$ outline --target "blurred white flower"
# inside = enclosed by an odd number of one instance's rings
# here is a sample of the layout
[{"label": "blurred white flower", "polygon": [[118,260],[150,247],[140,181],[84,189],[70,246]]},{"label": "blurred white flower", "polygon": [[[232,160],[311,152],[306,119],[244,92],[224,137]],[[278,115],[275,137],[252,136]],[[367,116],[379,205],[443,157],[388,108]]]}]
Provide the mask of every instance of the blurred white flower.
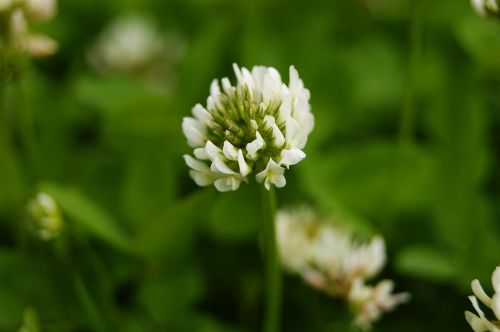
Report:
[{"label": "blurred white flower", "polygon": [[377,275],[384,265],[386,260],[384,239],[379,236],[373,237],[368,243],[363,243],[356,240],[353,234],[334,226],[326,220],[322,220],[312,209],[304,207],[291,210],[282,210],[278,211],[276,220],[278,245],[282,263],[287,269],[298,274],[310,285],[330,295],[343,298],[350,304],[355,316],[354,322],[362,328],[369,328],[373,322],[379,318],[383,312],[391,310],[399,304],[408,300],[409,294],[405,293],[397,294],[391,294],[393,287],[392,281],[384,280],[374,287],[365,285],[365,281]]},{"label": "blurred white flower", "polygon": [[42,240],[50,240],[56,237],[60,232],[63,226],[63,219],[59,207],[53,198],[48,193],[39,193],[27,204],[27,211],[29,215],[29,226],[36,235]]},{"label": "blurred white flower", "polygon": [[394,288],[394,282],[390,280],[383,280],[379,282],[374,286],[366,285],[362,279],[356,279],[351,288],[348,296],[348,300],[352,310],[355,314],[354,323],[361,328],[365,330],[371,329],[373,323],[380,319],[383,313],[394,310],[398,305],[410,301],[410,294],[406,292],[394,294],[392,292]]},{"label": "blurred white flower", "polygon": [[[492,297],[489,297],[483,289],[480,283],[477,279],[473,280],[471,284],[472,290],[474,295],[468,296],[471,302],[478,315],[476,315],[470,311],[466,311],[465,314],[466,319],[475,332],[483,332],[487,331],[494,332],[500,332],[500,267],[497,266],[492,276],[492,283],[495,293]],[[484,312],[480,309],[479,301],[492,310],[496,320],[490,320],[486,318]]]},{"label": "blurred white flower", "polygon": [[56,0],[25,0],[25,9],[27,17],[33,20],[40,21],[45,21],[50,19],[56,14],[57,8],[57,4]]},{"label": "blurred white flower", "polygon": [[45,21],[53,17],[56,11],[56,0],[0,0],[0,53],[4,54],[3,59],[12,64],[15,59],[6,59],[6,55],[13,57],[18,57],[21,53],[26,53],[34,57],[43,57],[51,55],[57,51],[57,42],[46,35],[35,34],[30,31],[30,23],[37,21]]},{"label": "blurred white flower", "polygon": [[108,74],[131,74],[143,79],[149,83],[163,84],[165,80],[169,78],[167,74],[168,67],[182,55],[185,46],[182,38],[174,33],[166,34],[159,30],[151,20],[141,16],[127,16],[117,18],[103,31],[87,55],[89,63],[97,72]]},{"label": "blurred white flower", "polygon": [[283,172],[291,166],[298,163],[306,156],[302,150],[314,125],[314,118],[310,110],[309,99],[310,95],[294,67],[290,66],[288,86],[282,82],[280,74],[272,67],[254,66],[251,71],[245,68],[240,68],[234,63],[233,68],[238,82],[233,86],[227,77],[212,82],[206,107],[198,104],[193,107],[193,117],[185,117],[181,126],[190,146],[194,149],[194,157],[185,156],[187,164],[192,168],[191,175],[198,185],[206,186],[213,184],[220,191],[236,190],[242,181],[247,181],[249,175],[255,175],[257,181],[261,183],[269,190],[272,185],[281,188],[287,183]]},{"label": "blurred white flower", "polygon": [[357,279],[368,279],[373,277],[381,270],[386,261],[384,239],[378,235],[372,238],[370,242],[364,243],[357,241],[352,234],[335,227],[330,223],[321,221],[314,211],[306,207],[302,207],[294,210],[280,210],[277,215],[277,235],[283,264],[288,268],[300,274],[311,285],[332,295],[347,296],[353,281]]},{"label": "blurred white flower", "polygon": [[476,12],[483,16],[488,17],[495,17],[500,18],[500,0],[471,0],[471,3]]}]

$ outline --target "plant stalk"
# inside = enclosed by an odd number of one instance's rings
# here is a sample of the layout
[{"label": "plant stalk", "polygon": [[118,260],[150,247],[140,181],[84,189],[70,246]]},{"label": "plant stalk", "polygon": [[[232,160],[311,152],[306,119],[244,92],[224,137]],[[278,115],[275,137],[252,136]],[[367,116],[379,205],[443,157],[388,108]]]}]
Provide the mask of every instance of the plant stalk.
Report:
[{"label": "plant stalk", "polygon": [[266,297],[264,323],[263,332],[277,332],[280,330],[281,310],[281,293],[282,293],[280,260],[277,245],[275,220],[276,208],[276,197],[274,188],[273,187],[268,191],[263,188],[263,235],[265,267],[265,291]]}]

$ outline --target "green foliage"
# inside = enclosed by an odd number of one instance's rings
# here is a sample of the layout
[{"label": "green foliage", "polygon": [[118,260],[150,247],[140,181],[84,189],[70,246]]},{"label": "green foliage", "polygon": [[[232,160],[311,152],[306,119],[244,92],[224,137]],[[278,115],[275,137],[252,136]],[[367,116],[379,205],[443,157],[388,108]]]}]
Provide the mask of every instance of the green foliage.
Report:
[{"label": "green foliage", "polygon": [[[238,332],[260,330],[264,300],[261,249],[262,208],[259,185],[244,182],[237,192],[219,193],[212,188],[198,188],[190,178],[181,156],[189,151],[180,124],[197,102],[205,104],[211,79],[227,76],[234,81],[230,65],[235,62],[243,66],[266,65],[276,67],[287,82],[287,67],[294,64],[309,91],[316,124],[305,150],[307,158],[287,172],[287,187],[277,191],[279,207],[308,203],[362,235],[381,234],[386,240],[389,260],[381,276],[396,280],[397,289],[413,292],[413,302],[384,317],[373,331],[470,331],[463,317],[472,279],[488,280],[500,259],[500,183],[498,175],[500,133],[500,24],[475,15],[467,0],[418,1],[422,39],[411,71],[409,29],[416,0],[331,1],[129,0],[61,0],[57,18],[39,27],[58,40],[61,48],[55,56],[28,64],[21,80],[0,90],[0,331],[60,332],[83,331],[161,331]],[[163,80],[150,82],[147,75],[99,72],[89,65],[89,52],[97,37],[114,18],[124,14],[140,14],[149,17],[161,30],[166,41],[175,34],[184,44],[175,60],[164,58]],[[304,285],[297,277],[285,276],[283,331],[324,331],[348,329],[350,317],[339,301],[322,295]],[[65,227],[58,238],[48,243],[34,237],[24,225],[27,201],[40,190],[51,194],[61,207]],[[171,51],[180,45],[168,44]]]}]

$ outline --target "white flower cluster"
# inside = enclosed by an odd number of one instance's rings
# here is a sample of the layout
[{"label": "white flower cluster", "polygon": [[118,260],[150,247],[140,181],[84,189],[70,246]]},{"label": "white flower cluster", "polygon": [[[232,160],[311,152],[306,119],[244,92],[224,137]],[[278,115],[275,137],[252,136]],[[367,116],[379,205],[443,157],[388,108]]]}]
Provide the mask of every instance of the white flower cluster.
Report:
[{"label": "white flower cluster", "polygon": [[[479,281],[476,278],[471,284],[474,295],[468,296],[474,308],[478,314],[478,316],[469,311],[464,312],[466,319],[475,332],[484,332],[488,331],[493,332],[500,332],[500,267],[497,267],[492,276],[492,282],[495,293],[492,297],[488,296],[481,286]],[[487,319],[484,313],[480,308],[478,299],[486,306],[490,308],[493,312],[496,320],[491,320]]]},{"label": "white flower cluster", "polygon": [[96,71],[106,74],[131,74],[147,80],[156,80],[165,76],[166,67],[180,57],[184,49],[184,43],[180,36],[173,34],[165,34],[157,28],[151,20],[142,16],[124,16],[116,19],[103,31],[87,55],[88,62]]},{"label": "white flower cluster", "polygon": [[271,185],[281,188],[287,183],[284,175],[285,169],[301,161],[306,156],[302,150],[314,125],[314,118],[311,112],[309,103],[310,93],[304,86],[295,68],[291,66],[289,72],[289,85],[284,84],[277,70],[271,67],[255,66],[251,71],[245,68],[239,68],[235,63],[233,66],[237,81],[236,85],[232,85],[227,77],[212,82],[206,108],[199,104],[195,105],[192,111],[194,117],[184,117],[182,125],[183,131],[190,147],[194,148],[194,156],[184,155],[187,165],[191,168],[190,175],[199,186],[207,186],[213,184],[220,191],[236,190],[242,181],[247,181],[248,175],[255,174],[257,182],[263,182],[268,191]]},{"label": "white flower cluster", "polygon": [[42,240],[48,241],[56,237],[60,232],[63,226],[63,219],[58,205],[52,197],[46,193],[39,193],[27,204],[27,211],[29,215],[29,228]]},{"label": "white flower cluster", "polygon": [[483,16],[488,17],[493,17],[500,18],[500,0],[471,0],[471,3],[476,12]]},{"label": "white flower cluster", "polygon": [[276,221],[278,244],[283,265],[289,270],[298,274],[310,285],[333,296],[344,298],[350,304],[355,316],[354,323],[365,329],[369,329],[374,321],[378,320],[383,313],[410,299],[408,293],[392,294],[393,282],[389,280],[383,280],[374,287],[366,284],[366,280],[371,278],[378,274],[384,265],[386,260],[384,239],[379,236],[374,237],[369,243],[359,243],[352,234],[335,227],[330,223],[322,221],[313,210],[304,207],[293,210],[282,210],[278,212]]},{"label": "white flower cluster", "polygon": [[35,57],[42,57],[50,55],[56,52],[58,46],[57,42],[47,36],[41,34],[31,33],[29,29],[29,23],[36,22],[46,21],[50,19],[55,15],[57,7],[56,0],[0,0],[0,52],[4,57],[9,53],[16,55],[21,52],[25,52]]}]

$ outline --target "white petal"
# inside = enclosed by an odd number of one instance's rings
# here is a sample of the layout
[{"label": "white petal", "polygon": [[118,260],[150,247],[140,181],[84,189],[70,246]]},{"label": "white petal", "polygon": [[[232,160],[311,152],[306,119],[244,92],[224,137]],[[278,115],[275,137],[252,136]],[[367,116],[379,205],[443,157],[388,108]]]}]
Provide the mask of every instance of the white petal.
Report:
[{"label": "white petal", "polygon": [[286,180],[284,176],[284,169],[275,163],[273,159],[270,159],[265,169],[256,175],[256,181],[260,182],[264,181],[264,186],[265,184],[266,189],[270,190],[270,185],[273,184],[279,188],[286,186]]},{"label": "white petal", "polygon": [[257,151],[265,147],[265,142],[262,137],[258,131],[256,131],[256,139],[246,145],[247,155],[248,159],[256,159],[257,157]]},{"label": "white petal", "polygon": [[293,65],[289,67],[289,85],[290,89],[294,90],[303,89],[303,83],[299,77],[298,73],[294,66]]},{"label": "white petal", "polygon": [[288,168],[290,165],[294,165],[298,163],[303,159],[304,159],[306,155],[305,154],[302,150],[294,148],[295,149],[283,150],[282,150],[280,158],[280,165],[284,166]]},{"label": "white petal", "polygon": [[497,320],[500,320],[500,293],[496,293],[492,298],[492,304],[491,308],[495,315]]},{"label": "white petal", "polygon": [[232,90],[232,86],[229,79],[227,77],[223,77],[221,81],[223,89],[226,94],[230,94]]},{"label": "white petal", "polygon": [[476,279],[472,281],[471,286],[474,295],[482,302],[486,305],[486,306],[491,307],[491,298],[486,294],[481,285],[479,281],[479,280]]},{"label": "white petal", "polygon": [[238,149],[232,145],[229,141],[225,140],[223,146],[223,153],[226,158],[234,161],[238,159]]},{"label": "white petal", "polygon": [[210,169],[214,172],[219,172],[225,174],[232,175],[237,174],[237,173],[227,166],[222,160],[218,158],[214,158],[211,165]]},{"label": "white petal", "polygon": [[285,126],[286,130],[286,137],[287,145],[290,147],[297,147],[298,143],[297,137],[300,135],[300,128],[298,122],[295,118],[289,117],[286,120]]},{"label": "white petal", "polygon": [[194,155],[197,159],[204,160],[208,160],[210,159],[207,153],[205,148],[195,148],[194,151]]},{"label": "white petal", "polygon": [[275,121],[275,117],[268,115],[267,114],[264,118],[264,122],[265,122],[267,126],[271,128],[273,133],[273,145],[278,148],[282,147],[285,142],[285,138],[281,132]]},{"label": "white petal", "polygon": [[235,73],[236,79],[237,77],[238,85],[239,85],[243,83],[243,77],[240,69],[236,63],[233,63],[233,69]]},{"label": "white petal", "polygon": [[492,282],[495,292],[500,293],[500,267],[496,267],[496,268],[492,276]]},{"label": "white petal", "polygon": [[215,159],[221,158],[223,157],[222,150],[210,141],[208,140],[205,145],[205,150],[207,157],[208,155],[209,160],[213,161]]},{"label": "white petal", "polygon": [[204,163],[196,159],[189,155],[186,154],[182,157],[184,157],[186,163],[191,169],[202,172],[204,171],[208,171],[209,170],[208,166]]},{"label": "white petal", "polygon": [[382,268],[385,263],[386,259],[385,248],[385,244],[384,239],[380,236],[375,236],[372,240],[369,246],[370,257],[371,267],[369,271],[369,276],[372,276],[378,273]]},{"label": "white petal", "polygon": [[238,188],[240,184],[240,180],[234,177],[230,176],[229,177],[225,177],[217,180],[214,182],[214,186],[215,186],[217,190],[222,191],[220,192],[234,191]]},{"label": "white petal", "polygon": [[238,161],[240,172],[240,174],[244,177],[248,175],[251,171],[251,169],[249,165],[246,162],[241,149],[239,149],[238,152]]},{"label": "white petal", "polygon": [[211,116],[209,112],[200,104],[197,104],[193,107],[192,112],[196,119],[197,119],[202,122],[202,123],[207,124],[211,122]]},{"label": "white petal", "polygon": [[465,312],[465,317],[467,321],[473,330],[475,332],[484,332],[488,331],[488,329],[483,322],[483,320],[479,317],[468,311]]},{"label": "white petal", "polygon": [[273,67],[269,67],[266,75],[264,79],[262,90],[263,102],[267,105],[273,102],[281,100],[282,89],[283,85],[279,73]]},{"label": "white petal", "polygon": [[204,146],[206,138],[205,135],[205,129],[203,125],[197,120],[193,118],[189,117],[184,117],[183,119],[182,126],[183,132],[188,141],[188,145],[194,148]]},{"label": "white petal", "polygon": [[214,179],[213,175],[209,172],[200,172],[195,170],[191,170],[189,173],[197,185],[202,186],[207,186],[213,183]]},{"label": "white petal", "polygon": [[258,125],[256,121],[253,119],[251,119],[250,122],[252,129],[256,130],[258,129]]},{"label": "white petal", "polygon": [[478,313],[480,317],[484,317],[484,313],[481,309],[478,302],[476,297],[474,296],[470,296],[468,297],[477,313]]},{"label": "white petal", "polygon": [[220,93],[220,89],[219,84],[217,79],[215,79],[211,82],[210,89],[210,94],[213,96],[218,96]]}]

